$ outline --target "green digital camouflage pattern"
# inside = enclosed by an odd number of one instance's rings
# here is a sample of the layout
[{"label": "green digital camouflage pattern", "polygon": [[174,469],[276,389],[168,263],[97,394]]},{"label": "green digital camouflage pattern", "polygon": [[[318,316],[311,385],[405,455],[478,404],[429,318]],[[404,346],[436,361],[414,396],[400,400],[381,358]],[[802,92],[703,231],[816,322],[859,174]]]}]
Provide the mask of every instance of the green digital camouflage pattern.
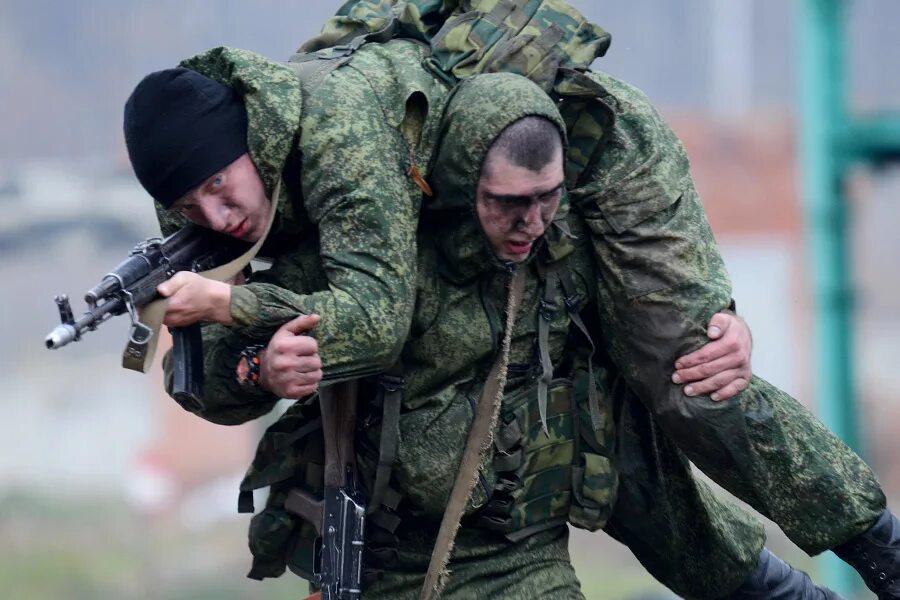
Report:
[{"label": "green digital camouflage pattern", "polygon": [[688,162],[681,144],[640,92],[609,76],[593,74],[616,118],[602,149],[592,159],[591,167],[570,190],[570,197],[590,229],[597,269],[599,306],[609,352],[632,388],[647,403],[660,426],[708,476],[781,526],[793,541],[812,555],[837,545],[867,529],[885,507],[885,498],[873,474],[866,464],[791,397],[755,376],[748,390],[725,402],[686,397],[670,377],[675,359],[704,345],[707,320],[730,303],[731,285],[688,171]]},{"label": "green digital camouflage pattern", "polygon": [[[511,347],[510,364],[531,365],[530,376],[510,377],[504,399],[502,424],[515,419],[523,433],[521,445],[495,455],[493,474],[485,468],[484,475],[504,479],[496,464],[521,450],[523,466],[515,473],[524,486],[514,494],[513,523],[523,528],[550,522],[560,515],[560,505],[569,504],[569,521],[592,530],[605,522],[618,490],[623,494],[609,523],[609,531],[629,545],[648,570],[677,593],[687,597],[723,597],[739,585],[755,565],[764,537],[760,524],[735,507],[716,498],[707,487],[693,479],[688,462],[624,389],[619,391],[614,419],[609,379],[599,374],[604,426],[593,432],[583,390],[574,409],[565,405],[571,396],[552,393],[548,408],[549,439],[542,432],[535,402],[535,376],[539,367],[535,355],[541,286],[536,267],[550,256],[565,261],[583,303],[594,296],[596,279],[583,221],[567,213],[564,205],[559,215],[568,225],[552,227],[545,249],[524,266],[531,274],[523,294],[522,311]],[[434,374],[445,377],[480,356],[480,373],[486,372],[491,357],[483,349],[497,345],[487,334],[500,329],[499,306],[503,306],[503,287],[485,277],[497,279],[500,272],[472,212],[479,168],[490,143],[506,123],[502,106],[518,117],[521,100],[511,93],[501,102],[496,99],[501,75],[470,79],[457,89],[447,108],[432,179],[437,197],[425,211],[425,224],[420,232],[420,254],[427,257],[429,246],[436,248],[434,266],[424,258],[420,266],[420,282],[436,281],[422,288],[410,337],[403,354],[404,365],[433,365]],[[447,413],[462,403],[458,399],[449,403],[429,401],[416,403],[421,434],[412,428],[412,440],[444,430],[448,439],[464,440],[462,433],[440,427]],[[462,446],[458,441],[444,449],[417,448],[417,454],[401,456],[400,462],[415,460],[416,472],[441,473],[450,481],[453,473],[440,460]],[[550,326],[549,351],[554,364],[559,364],[569,320],[559,304]],[[406,489],[442,490],[449,484],[429,479],[417,480],[411,472]],[[574,446],[570,421],[575,414],[580,422],[580,449]],[[583,453],[574,472],[567,463],[572,452]],[[615,462],[625,466],[622,479],[617,478]],[[579,513],[579,504],[603,511]],[[468,380],[454,374],[445,383]],[[616,442],[613,426],[626,437]],[[416,375],[406,367],[408,386]],[[565,392],[565,385],[552,386],[553,390]],[[470,416],[467,406],[457,418]],[[567,503],[567,491],[577,499]],[[558,235],[567,229],[573,237]]]},{"label": "green digital camouflage pattern", "polygon": [[[491,141],[509,124],[527,115],[541,115],[564,127],[553,103],[536,85],[521,77],[501,73],[473,78],[457,88],[446,109],[433,169],[434,206],[447,207],[439,211],[431,207],[419,235],[420,266],[417,304],[409,337],[401,354],[405,383],[400,421],[400,440],[395,476],[400,491],[409,499],[412,514],[439,521],[460,461],[474,408],[502,337],[510,265],[497,261],[474,215],[474,194],[483,161]],[[533,262],[517,267],[530,270],[522,297],[522,308],[510,341],[509,364],[533,366],[538,307],[543,290]],[[511,377],[505,389],[504,406],[514,410],[513,397],[527,401],[536,397],[535,381],[529,377]],[[549,327],[548,346],[552,357],[561,357],[568,329],[567,314],[558,310]],[[483,504],[492,492],[497,472],[488,453],[479,485],[470,500],[469,512]],[[555,486],[561,490],[571,488],[571,470],[567,467],[557,473]],[[555,460],[550,453],[534,457],[534,472],[544,467],[542,460]],[[566,517],[565,501],[552,515]],[[538,434],[540,426],[530,431],[525,423],[523,429],[529,436]],[[539,521],[545,516],[537,512],[529,517]],[[557,235],[560,245],[569,241]]]},{"label": "green digital camouflage pattern", "polygon": [[[598,28],[578,25],[584,18],[565,3],[532,0],[468,2],[377,2],[361,0],[344,4],[338,18],[326,24],[325,35],[353,26],[359,31],[384,27],[389,15],[419,14],[418,20],[406,19],[396,34],[428,40],[433,50],[432,66],[452,79],[480,72],[509,70],[532,77],[556,97],[568,128],[567,179],[573,207],[585,217],[591,233],[599,280],[600,314],[609,351],[632,386],[651,409],[662,427],[708,475],[777,523],[805,551],[816,554],[866,530],[885,506],[885,498],[870,468],[790,397],[756,377],[738,398],[719,404],[707,398],[688,398],[670,380],[674,359],[705,344],[705,325],[712,315],[730,304],[730,283],[690,177],[687,158],[679,141],[640,92],[609,75],[576,71],[604,52],[610,38]],[[539,14],[543,17],[533,23],[545,43],[557,35],[553,51],[519,54],[509,60],[491,60],[504,48],[535,44],[534,30],[516,29],[510,16]],[[558,70],[552,66],[551,56],[558,58]],[[556,77],[548,87],[548,72]]]},{"label": "green digital camouflage pattern", "polygon": [[457,1],[432,0],[425,2],[398,2],[394,0],[379,1],[347,1],[337,12],[335,16],[327,21],[319,34],[303,43],[297,52],[313,52],[349,43],[359,37],[390,29],[391,35],[401,32],[404,37],[428,43],[430,36],[425,33],[430,31],[426,22],[432,20],[442,23],[456,7]]},{"label": "green digital camouflage pattern", "polygon": [[661,431],[650,412],[635,396],[620,377],[613,377],[610,392],[614,410],[617,449],[615,454],[618,477],[617,503],[604,531],[627,546],[648,572],[682,598],[725,598],[743,582],[756,566],[759,553],[765,541],[765,533],[760,523],[741,509],[719,497],[702,481],[694,477],[689,461],[673,441]]},{"label": "green digital camouflage pattern", "polygon": [[[550,530],[539,533],[515,544],[510,544],[500,537],[476,528],[462,527],[455,541],[452,572],[440,596],[441,600],[519,600],[525,598],[558,598],[564,600],[584,600],[568,551],[568,532],[565,526],[558,526]],[[434,533],[411,530],[404,540],[398,559],[398,568],[385,573],[383,579],[368,586],[363,595],[366,600],[413,600],[419,597],[423,578],[431,555]]]},{"label": "green digital camouflage pattern", "polygon": [[559,0],[466,0],[462,1],[408,0],[359,0],[345,3],[334,18],[326,23],[320,35],[302,45],[302,50],[313,50],[347,42],[358,36],[394,27],[397,35],[428,42],[433,50],[432,63],[449,78],[460,79],[479,73],[508,72],[526,76],[547,91],[554,86],[559,69],[587,68],[597,56],[605,54],[611,37],[600,27],[587,21],[576,9]]},{"label": "green digital camouflage pattern", "polygon": [[[294,249],[318,243],[316,275],[324,273],[325,285],[309,288],[281,277],[284,288],[255,282],[233,289],[232,301],[233,330],[248,337],[266,340],[276,331],[272,323],[285,322],[300,314],[316,313],[322,317],[316,331],[327,379],[342,379],[381,371],[395,362],[406,336],[412,315],[416,267],[415,234],[421,195],[406,172],[418,159],[420,142],[431,107],[437,115],[446,87],[420,66],[427,50],[418,44],[402,40],[365,47],[353,56],[352,62],[330,72],[312,93],[303,93],[292,67],[243,51],[219,47],[182,63],[241,92],[248,110],[248,141],[253,158],[270,192],[283,171],[287,192],[279,202],[279,222],[259,255],[272,258],[276,268],[295,257]],[[177,218],[163,212],[161,223],[166,231],[178,224]],[[215,406],[217,394],[211,386],[207,406]],[[309,292],[300,299],[294,294],[285,302],[285,292]],[[415,119],[405,119],[408,105],[415,108]]]},{"label": "green digital camouflage pattern", "polygon": [[[611,78],[559,68],[553,88],[569,131],[567,178],[577,213],[586,217],[602,284],[608,275],[612,283],[599,291],[606,344],[644,400],[651,396],[647,386],[660,389],[662,401],[648,402],[653,414],[644,430],[659,436],[654,420],[696,459],[698,452],[710,474],[775,519],[809,552],[829,546],[865,529],[885,502],[869,470],[789,398],[757,381],[737,401],[716,406],[707,399],[685,400],[668,379],[675,356],[703,344],[705,322],[728,302],[727,281],[687,173],[687,162],[677,141],[640,93]],[[691,509],[714,501],[703,486],[686,488],[653,479],[654,471],[636,468],[630,484],[620,468],[619,497],[632,497],[634,507],[668,506],[668,511],[647,511],[646,525],[633,518],[617,525],[618,506],[609,525],[613,533],[628,543],[650,571],[679,575],[672,568],[672,540],[690,540],[692,552],[697,550],[695,533],[686,530],[677,535],[666,529],[663,515],[676,518],[673,527],[692,527]],[[718,564],[717,557],[734,557],[726,562],[738,574],[741,552],[727,546],[753,537],[753,525],[744,530],[732,525],[723,536],[724,545],[709,553],[705,567]],[[716,433],[711,439],[726,449],[720,455],[691,445],[698,443],[697,427],[702,425]],[[424,6],[419,14],[446,15],[463,9],[447,3],[404,3]],[[710,528],[696,528],[696,536],[722,529],[729,511],[719,509],[709,517]],[[623,444],[619,462],[641,464],[640,453]],[[686,493],[693,501],[663,499],[660,491]],[[662,476],[679,477],[674,466],[683,460],[656,462],[668,466]],[[487,325],[496,324],[496,307],[483,306]],[[428,39],[441,25],[433,20],[419,20],[432,24],[418,39]],[[397,32],[412,37],[415,20],[409,20]],[[662,350],[649,361],[645,354],[655,342]],[[815,498],[814,506],[799,506],[799,501]],[[690,567],[681,574],[683,583],[692,576]],[[357,5],[377,3],[346,3],[344,13]],[[448,269],[450,277],[467,274]],[[706,579],[698,574],[695,583],[700,586]],[[442,72],[432,60],[432,71]],[[452,233],[444,243],[452,245]]]},{"label": "green digital camouflage pattern", "polygon": [[[569,381],[557,380],[551,387],[548,414],[549,437],[543,433],[537,412],[535,370],[540,368],[534,350],[542,287],[537,265],[566,259],[582,302],[593,296],[590,250],[579,220],[570,220],[575,239],[560,234],[567,213],[563,210],[543,249],[523,266],[530,273],[510,350],[511,369],[496,437],[504,446],[486,457],[468,512],[478,525],[465,527],[451,563],[450,598],[483,593],[489,574],[511,588],[508,597],[520,597],[522,586],[578,591],[567,556],[556,548],[553,562],[532,574],[526,561],[520,574],[509,572],[538,540],[559,539],[565,521],[593,530],[607,523],[619,486],[627,501],[610,519],[610,532],[633,547],[636,555],[655,576],[685,597],[721,597],[739,585],[754,566],[763,538],[760,526],[732,506],[718,500],[692,477],[686,460],[659,433],[621,407],[614,418],[607,377],[600,377],[603,427],[593,431],[583,388],[574,399]],[[392,483],[404,497],[398,563],[378,566],[385,576],[364,597],[404,597],[422,583],[429,545],[424,533],[437,527],[457,467],[476,401],[502,331],[508,271],[492,254],[472,211],[474,199],[458,201],[444,197],[444,185],[436,185],[436,205],[453,207],[428,210],[420,234],[416,309],[409,337],[401,355],[405,380],[398,452]],[[476,137],[495,136],[508,123],[525,114],[545,114],[559,121],[552,103],[531,84],[518,77],[497,75],[473,79],[459,89],[450,105],[435,168],[457,164],[442,181],[454,194],[474,187],[488,144],[476,143]],[[286,444],[285,438],[309,422],[298,418],[303,410],[290,412],[266,434],[243,489],[274,483],[302,486],[316,491],[322,448],[305,437]],[[257,575],[278,576],[287,560],[298,573],[309,573],[311,533],[307,525],[287,535],[296,522],[279,507],[281,497],[277,491],[250,529]],[[551,318],[548,344],[553,363],[562,363],[570,321],[560,302]],[[628,434],[618,445],[627,449],[626,475],[620,487],[616,471],[616,425]],[[380,428],[365,429],[363,447],[378,447]],[[469,552],[491,558],[475,567],[467,558]],[[503,480],[518,480],[522,484],[504,495]],[[362,470],[375,470],[371,457],[359,456]],[[487,528],[507,534],[518,542],[511,544]],[[308,543],[291,546],[292,535]],[[468,127],[456,128],[455,119],[464,119]],[[515,438],[506,434],[513,425],[519,432]],[[573,425],[577,420],[581,435],[575,439]],[[515,118],[505,117],[504,105]]]}]

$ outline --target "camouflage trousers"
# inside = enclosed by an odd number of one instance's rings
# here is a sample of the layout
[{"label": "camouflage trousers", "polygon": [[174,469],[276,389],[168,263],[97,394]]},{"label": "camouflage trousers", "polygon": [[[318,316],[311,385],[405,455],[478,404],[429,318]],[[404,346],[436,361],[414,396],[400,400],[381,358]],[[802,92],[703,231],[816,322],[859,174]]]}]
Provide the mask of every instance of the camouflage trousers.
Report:
[{"label": "camouflage trousers", "polygon": [[867,530],[885,508],[886,500],[873,472],[857,455],[793,398],[760,378],[754,377],[748,389],[731,401],[715,403],[705,398],[693,399],[683,397],[668,406],[654,407],[666,423],[665,431],[704,473],[733,494],[778,524],[791,540],[809,554],[816,554],[841,544]]},{"label": "camouflage trousers", "polygon": [[685,455],[657,425],[650,412],[619,379],[613,390],[616,431],[616,463],[619,479],[617,502],[604,531],[628,547],[646,570],[665,586],[684,598],[724,598],[739,587],[756,567],[759,553],[765,543],[765,533],[760,521],[727,500],[717,495],[702,481],[696,478]]},{"label": "camouflage trousers", "polygon": [[732,295],[729,279],[695,190],[690,184],[677,202],[660,209],[656,195],[654,201],[627,205],[633,212],[626,225],[614,226],[595,205],[584,206],[585,218],[592,232],[594,255],[601,283],[598,287],[598,306],[607,350],[624,378],[649,409],[655,422],[689,459],[718,484],[779,525],[793,542],[812,555],[845,543],[871,526],[886,506],[885,497],[871,469],[794,398],[760,378],[753,377],[748,388],[732,399],[718,403],[707,397],[689,397],[670,379],[676,359],[706,344],[706,325],[712,315],[728,306]]},{"label": "camouflage trousers", "polygon": [[[510,543],[497,534],[467,527],[461,527],[455,543],[447,584],[441,596],[441,600],[465,600],[541,598],[557,598],[565,600],[585,600],[568,553],[568,529],[563,525],[534,535],[518,543]],[[385,570],[380,580],[366,587],[363,594],[364,600],[390,599],[395,600],[418,599],[431,554],[434,536],[413,526],[407,526],[400,540],[399,554],[396,564]]]}]

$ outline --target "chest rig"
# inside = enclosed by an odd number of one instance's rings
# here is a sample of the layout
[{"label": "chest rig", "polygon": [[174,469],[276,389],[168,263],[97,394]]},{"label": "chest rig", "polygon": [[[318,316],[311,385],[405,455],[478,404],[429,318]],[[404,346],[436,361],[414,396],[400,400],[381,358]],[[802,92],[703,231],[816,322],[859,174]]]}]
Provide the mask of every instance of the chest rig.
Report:
[{"label": "chest rig", "polygon": [[[511,382],[518,390],[504,398],[500,420],[493,442],[493,489],[486,503],[470,521],[469,525],[495,530],[514,542],[538,532],[567,522],[589,530],[601,529],[609,516],[616,496],[617,476],[612,460],[614,441],[612,407],[606,373],[593,365],[593,341],[579,315],[589,293],[576,286],[570,263],[571,246],[566,228],[555,226],[535,265],[539,280],[539,304],[533,308],[535,343],[533,364],[519,366],[519,386],[511,374]],[[548,340],[551,324],[561,318],[569,325],[569,341],[554,365]]]}]

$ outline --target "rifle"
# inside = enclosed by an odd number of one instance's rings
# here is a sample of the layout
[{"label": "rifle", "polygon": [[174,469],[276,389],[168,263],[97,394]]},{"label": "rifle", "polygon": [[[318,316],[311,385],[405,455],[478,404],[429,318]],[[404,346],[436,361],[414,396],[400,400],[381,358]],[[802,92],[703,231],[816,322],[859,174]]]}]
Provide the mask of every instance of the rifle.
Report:
[{"label": "rifle", "polygon": [[317,536],[314,563],[314,584],[321,590],[321,600],[357,600],[361,595],[362,560],[364,541],[365,504],[357,484],[353,443],[356,417],[356,381],[347,381],[322,388],[319,392],[325,451],[324,480],[324,498],[318,499],[300,488],[291,489],[285,501],[285,509],[309,522],[316,528]]},{"label": "rifle", "polygon": [[[228,264],[245,254],[254,245],[195,225],[188,225],[166,238],[153,237],[137,244],[126,259],[100,280],[84,297],[88,310],[75,320],[67,295],[55,296],[61,322],[45,339],[47,349],[55,349],[80,340],[85,332],[92,331],[111,317],[128,313],[132,323],[129,339],[123,359],[123,367],[142,371],[148,354],[153,352],[154,328],[144,323],[138,318],[136,310],[160,298],[156,287],[180,271],[204,272]],[[203,379],[201,324],[197,323],[186,327],[172,328],[174,369],[173,394],[176,400],[187,406],[202,408],[202,389]]]}]

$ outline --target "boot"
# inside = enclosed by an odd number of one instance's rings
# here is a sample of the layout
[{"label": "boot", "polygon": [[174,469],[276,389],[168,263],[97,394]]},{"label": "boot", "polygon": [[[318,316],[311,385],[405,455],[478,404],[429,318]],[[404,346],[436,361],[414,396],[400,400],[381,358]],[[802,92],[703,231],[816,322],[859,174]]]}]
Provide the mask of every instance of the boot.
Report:
[{"label": "boot", "polygon": [[723,600],[843,600],[835,592],[823,587],[816,586],[807,574],[793,568],[763,547],[756,568],[735,592],[728,596]]},{"label": "boot", "polygon": [[864,533],[833,549],[834,553],[856,569],[869,589],[876,594],[879,600],[900,600],[900,521],[887,508],[876,521],[874,525]]}]

